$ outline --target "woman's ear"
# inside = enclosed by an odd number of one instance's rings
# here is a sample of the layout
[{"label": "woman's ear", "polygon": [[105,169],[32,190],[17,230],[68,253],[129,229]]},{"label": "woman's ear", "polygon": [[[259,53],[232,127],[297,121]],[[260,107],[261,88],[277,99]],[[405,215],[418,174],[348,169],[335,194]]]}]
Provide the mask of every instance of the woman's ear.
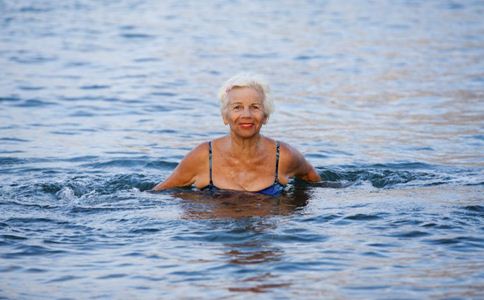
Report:
[{"label": "woman's ear", "polygon": [[224,109],[221,113],[223,119],[224,125],[228,125],[228,121],[225,114],[225,110]]}]

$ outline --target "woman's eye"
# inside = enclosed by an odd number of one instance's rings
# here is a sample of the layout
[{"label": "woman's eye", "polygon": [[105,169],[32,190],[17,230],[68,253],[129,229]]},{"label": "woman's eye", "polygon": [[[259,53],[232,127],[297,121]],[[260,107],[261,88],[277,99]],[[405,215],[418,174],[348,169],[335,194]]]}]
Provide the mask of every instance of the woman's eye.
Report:
[{"label": "woman's eye", "polygon": [[252,108],[256,110],[260,110],[260,106],[256,105],[252,106]]}]

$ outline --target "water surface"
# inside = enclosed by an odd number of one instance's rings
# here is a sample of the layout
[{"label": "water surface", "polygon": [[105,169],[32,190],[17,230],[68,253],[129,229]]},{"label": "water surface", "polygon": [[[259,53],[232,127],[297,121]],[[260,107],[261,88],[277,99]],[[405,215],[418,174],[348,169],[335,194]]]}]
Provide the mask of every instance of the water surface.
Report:
[{"label": "water surface", "polygon": [[[440,299],[483,298],[484,260],[483,218],[484,150],[484,62],[483,1],[215,1],[209,2],[149,1],[0,1],[0,297],[16,299],[43,298],[171,298],[244,299],[248,297],[292,299],[303,298]],[[223,81],[242,69],[263,73],[271,83],[277,109],[262,134],[294,145],[315,165],[324,182],[312,185],[293,180],[282,197],[274,198],[242,193],[208,194],[185,188],[156,194],[147,192],[154,184],[167,177],[182,157],[197,144],[225,134],[215,93]]]}]

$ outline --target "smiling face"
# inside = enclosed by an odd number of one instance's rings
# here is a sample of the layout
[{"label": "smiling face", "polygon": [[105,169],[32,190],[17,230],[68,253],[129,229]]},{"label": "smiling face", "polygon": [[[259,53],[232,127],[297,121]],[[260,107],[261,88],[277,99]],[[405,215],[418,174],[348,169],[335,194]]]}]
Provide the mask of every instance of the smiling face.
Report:
[{"label": "smiling face", "polygon": [[233,133],[242,138],[249,138],[258,134],[262,126],[267,121],[267,117],[264,111],[263,98],[260,92],[250,87],[234,87],[227,93],[228,101],[228,106],[224,109],[223,114],[224,123],[229,125]]}]

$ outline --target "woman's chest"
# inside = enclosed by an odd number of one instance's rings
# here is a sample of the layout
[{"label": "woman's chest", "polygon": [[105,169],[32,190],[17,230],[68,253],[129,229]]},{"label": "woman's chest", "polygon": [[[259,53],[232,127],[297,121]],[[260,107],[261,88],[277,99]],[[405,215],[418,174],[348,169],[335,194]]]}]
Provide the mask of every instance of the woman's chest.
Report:
[{"label": "woman's chest", "polygon": [[275,161],[272,162],[264,160],[255,160],[246,162],[238,160],[232,160],[227,158],[223,158],[213,162],[212,178],[213,184],[220,188],[253,191],[257,191],[267,187],[274,183],[276,176],[276,170]]}]

